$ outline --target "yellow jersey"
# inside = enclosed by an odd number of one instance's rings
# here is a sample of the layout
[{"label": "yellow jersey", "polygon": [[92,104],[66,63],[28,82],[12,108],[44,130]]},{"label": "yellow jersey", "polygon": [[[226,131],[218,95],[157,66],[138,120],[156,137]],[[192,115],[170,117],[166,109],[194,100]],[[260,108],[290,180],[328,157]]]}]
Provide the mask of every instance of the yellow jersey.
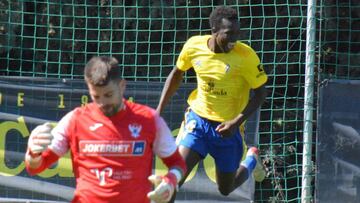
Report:
[{"label": "yellow jersey", "polygon": [[267,76],[263,69],[258,56],[251,47],[239,41],[237,41],[233,49],[227,53],[214,53],[208,47],[208,41],[212,35],[205,35],[203,36],[196,36],[192,37],[185,43],[177,60],[176,65],[179,70],[186,71],[192,67],[196,73],[197,81],[197,88],[191,92],[188,98],[188,103],[191,109],[201,117],[211,120],[221,122],[233,119],[241,113],[249,102],[250,90],[257,88],[266,83]]}]

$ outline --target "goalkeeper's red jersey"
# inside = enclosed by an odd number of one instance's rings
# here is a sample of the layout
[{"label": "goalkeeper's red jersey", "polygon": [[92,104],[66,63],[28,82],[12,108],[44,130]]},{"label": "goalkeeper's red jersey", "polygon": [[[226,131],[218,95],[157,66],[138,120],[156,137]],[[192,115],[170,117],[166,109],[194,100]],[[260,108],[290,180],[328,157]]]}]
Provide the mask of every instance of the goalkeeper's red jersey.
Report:
[{"label": "goalkeeper's red jersey", "polygon": [[129,102],[124,100],[125,108],[112,117],[106,117],[94,103],[81,107],[75,109],[62,118],[58,124],[53,130],[54,139],[48,151],[43,153],[44,162],[43,166],[35,170],[28,168],[30,173],[35,174],[43,170],[63,155],[70,149],[72,156],[72,161],[74,173],[76,180],[76,187],[73,202],[99,203],[104,202],[118,202],[137,203],[150,202],[146,195],[153,188],[147,178],[152,172],[152,166],[154,154],[162,158],[166,158],[174,154],[177,149],[170,130],[162,118],[152,109],[146,106]]}]

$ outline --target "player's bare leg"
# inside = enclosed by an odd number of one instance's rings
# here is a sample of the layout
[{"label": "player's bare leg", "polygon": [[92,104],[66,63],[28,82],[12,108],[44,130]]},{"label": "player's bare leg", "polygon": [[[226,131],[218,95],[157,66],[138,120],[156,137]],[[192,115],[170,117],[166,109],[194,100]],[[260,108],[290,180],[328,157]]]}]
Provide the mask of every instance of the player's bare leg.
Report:
[{"label": "player's bare leg", "polygon": [[219,190],[221,194],[226,196],[228,195],[247,180],[249,176],[253,174],[254,176],[255,181],[259,182],[263,181],[266,175],[266,173],[263,167],[263,165],[261,161],[258,156],[258,149],[254,147],[250,147],[246,155],[246,157],[244,161],[242,161],[237,171],[232,173],[227,173],[219,172],[216,168],[216,177],[218,186],[218,190]]},{"label": "player's bare leg", "polygon": [[[187,167],[187,171],[183,177],[183,178],[179,183],[179,187],[181,187],[192,170],[195,166],[195,165],[199,163],[200,160],[202,160],[202,158],[198,153],[188,148],[181,145],[179,147],[179,152],[180,154],[184,159],[186,163]],[[175,201],[176,196],[176,192],[175,192],[172,198],[169,202],[172,203]]]},{"label": "player's bare leg", "polygon": [[229,173],[219,172],[216,168],[216,179],[218,187],[219,192],[223,195],[227,196],[228,195],[239,186],[246,181],[249,176],[248,171],[244,166],[240,166],[238,170],[235,172]]}]

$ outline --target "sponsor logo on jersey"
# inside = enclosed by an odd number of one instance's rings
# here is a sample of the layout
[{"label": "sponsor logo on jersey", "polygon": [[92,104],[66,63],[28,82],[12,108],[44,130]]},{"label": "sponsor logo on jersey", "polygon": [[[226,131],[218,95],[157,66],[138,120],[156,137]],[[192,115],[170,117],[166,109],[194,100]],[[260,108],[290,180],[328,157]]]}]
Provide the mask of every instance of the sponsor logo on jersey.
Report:
[{"label": "sponsor logo on jersey", "polygon": [[227,63],[225,67],[225,72],[227,73],[229,71],[230,67],[229,63],[228,65]]},{"label": "sponsor logo on jersey", "polygon": [[145,148],[145,141],[110,141],[86,140],[82,140],[79,142],[79,146],[80,154],[84,156],[137,156],[141,156],[144,154]]},{"label": "sponsor logo on jersey", "polygon": [[141,125],[135,123],[133,124],[129,124],[128,128],[131,133],[131,136],[135,138],[137,138],[141,135],[140,134],[142,127]]},{"label": "sponsor logo on jersey", "polygon": [[214,80],[210,80],[205,84],[201,85],[200,88],[204,91],[210,94],[216,95],[219,96],[225,96],[227,95],[227,91],[226,90],[222,88],[216,87],[216,84]]},{"label": "sponsor logo on jersey", "polygon": [[185,131],[188,133],[194,132],[192,131],[195,129],[196,125],[196,120],[190,120],[185,126]]},{"label": "sponsor logo on jersey", "polygon": [[102,186],[106,185],[106,177],[111,177],[113,173],[113,169],[111,167],[107,167],[101,170],[97,169],[91,169],[90,172],[95,173],[96,176],[99,180],[99,185]]},{"label": "sponsor logo on jersey", "polygon": [[258,64],[257,67],[258,71],[260,72],[264,72],[263,65],[262,64]]},{"label": "sponsor logo on jersey", "polygon": [[256,76],[256,78],[258,78],[264,75],[266,75],[265,71],[264,71],[262,63],[261,65],[260,63],[257,67],[257,68],[259,72]]},{"label": "sponsor logo on jersey", "polygon": [[89,130],[92,131],[94,131],[99,128],[103,126],[103,124],[101,123],[94,123],[93,125],[89,126]]},{"label": "sponsor logo on jersey", "polygon": [[197,67],[201,67],[201,62],[202,61],[198,60],[193,64]]}]

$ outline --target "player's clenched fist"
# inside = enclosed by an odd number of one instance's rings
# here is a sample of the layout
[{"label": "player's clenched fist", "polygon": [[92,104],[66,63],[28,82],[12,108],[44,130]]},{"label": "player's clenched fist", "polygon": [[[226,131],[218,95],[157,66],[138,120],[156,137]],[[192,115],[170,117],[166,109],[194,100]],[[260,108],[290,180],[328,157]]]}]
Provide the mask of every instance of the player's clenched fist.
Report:
[{"label": "player's clenched fist", "polygon": [[157,203],[165,203],[169,201],[174,193],[174,191],[177,187],[177,182],[178,182],[176,177],[173,173],[169,172],[168,174],[164,176],[152,175],[147,178],[155,185],[155,189],[147,194],[148,198]]},{"label": "player's clenched fist", "polygon": [[34,154],[38,154],[46,150],[51,143],[51,142],[53,138],[52,133],[51,135],[52,125],[48,122],[38,126],[31,132],[28,142],[28,149]]}]

